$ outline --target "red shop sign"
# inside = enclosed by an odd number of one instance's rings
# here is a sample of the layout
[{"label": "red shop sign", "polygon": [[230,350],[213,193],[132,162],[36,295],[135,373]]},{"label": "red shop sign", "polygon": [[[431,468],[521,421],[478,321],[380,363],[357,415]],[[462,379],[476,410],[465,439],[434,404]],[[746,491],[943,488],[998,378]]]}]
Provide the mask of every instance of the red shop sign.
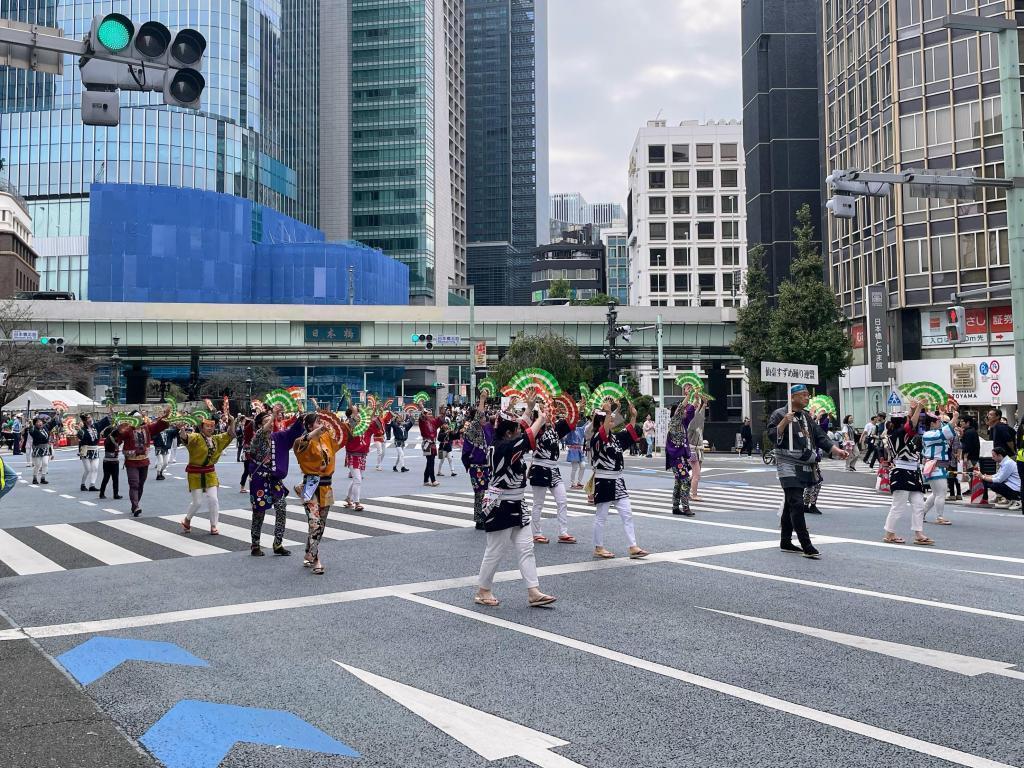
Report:
[{"label": "red shop sign", "polygon": [[853,325],[851,329],[852,347],[855,349],[861,349],[865,347],[866,339],[866,332],[864,324]]},{"label": "red shop sign", "polygon": [[973,308],[967,309],[966,316],[966,327],[968,335],[974,335],[987,334],[988,328],[988,314],[986,309],[978,309]]},{"label": "red shop sign", "polygon": [[1008,305],[1005,306],[993,307],[989,309],[989,319],[992,336],[994,341],[1002,341],[1011,335],[1013,331],[1012,308]]}]

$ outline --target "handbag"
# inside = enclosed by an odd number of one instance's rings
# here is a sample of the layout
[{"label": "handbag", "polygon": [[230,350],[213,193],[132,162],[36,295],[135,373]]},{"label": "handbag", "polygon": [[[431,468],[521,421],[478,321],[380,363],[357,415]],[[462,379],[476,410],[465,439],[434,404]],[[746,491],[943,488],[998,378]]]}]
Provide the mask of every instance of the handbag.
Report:
[{"label": "handbag", "polygon": [[923,471],[925,476],[928,477],[935,473],[939,463],[939,459],[931,459],[925,463]]},{"label": "handbag", "polygon": [[436,441],[432,440],[424,440],[422,443],[422,451],[424,456],[429,456],[433,455]]}]

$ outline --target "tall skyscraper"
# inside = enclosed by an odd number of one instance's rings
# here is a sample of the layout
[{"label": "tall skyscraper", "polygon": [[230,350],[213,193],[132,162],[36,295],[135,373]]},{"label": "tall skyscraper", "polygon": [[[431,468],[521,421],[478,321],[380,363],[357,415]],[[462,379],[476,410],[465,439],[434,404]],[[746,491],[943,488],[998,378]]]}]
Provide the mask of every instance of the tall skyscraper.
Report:
[{"label": "tall skyscraper", "polygon": [[[195,27],[208,39],[204,68],[206,84],[200,113],[164,107],[161,94],[123,93],[119,128],[82,126],[79,107],[81,87],[76,62],[67,61],[63,77],[0,68],[0,155],[6,159],[8,179],[26,199],[34,222],[41,288],[73,291],[82,298],[87,294],[89,189],[93,181],[169,185],[217,191],[245,197],[316,226],[318,215],[316,174],[317,126],[318,19],[315,0],[285,0],[269,3],[252,0],[176,0],[159,4],[132,0],[116,8],[137,21],[156,20],[172,28]],[[80,0],[62,3],[3,3],[5,18],[63,28],[66,37],[81,39],[89,29],[93,15],[111,11],[107,0]]]},{"label": "tall skyscraper", "polygon": [[[890,197],[858,201],[855,220],[829,219],[827,235],[830,283],[850,319],[855,364],[841,380],[842,410],[862,420],[867,412],[884,411],[892,365],[896,381],[933,381],[950,391],[965,409],[976,412],[990,405],[1011,406],[1016,402],[1012,337],[1014,332],[1008,298],[988,299],[984,293],[967,299],[967,337],[953,349],[946,338],[943,314],[952,292],[1007,286],[1010,277],[1006,200],[1003,190],[983,189],[976,200],[942,199],[900,184]],[[824,168],[866,170],[888,174],[918,167],[983,177],[1003,176],[1003,142],[998,58],[995,35],[947,31],[942,24],[951,4],[926,0],[868,0],[857,5],[824,3],[822,42],[824,133]],[[952,12],[1004,18],[1012,3],[956,0]],[[880,339],[867,327],[870,318],[880,320]],[[992,369],[1005,383],[987,380]],[[888,355],[878,346],[887,341]]]},{"label": "tall skyscraper", "polygon": [[391,0],[320,0],[322,40],[320,158],[323,230],[332,239],[352,238],[382,250],[410,266],[410,300],[419,303],[446,303],[449,290],[460,291],[465,282],[466,206],[466,137],[464,0],[427,0],[397,4]]},{"label": "tall skyscraper", "polygon": [[821,198],[822,176],[820,163],[818,90],[819,40],[816,20],[821,14],[821,0],[789,0],[785,3],[745,0],[741,14],[743,58],[743,117],[746,158],[746,189],[747,233],[749,245],[763,244],[770,291],[776,293],[779,283],[788,276],[789,265],[796,252],[793,243],[794,212],[809,203],[815,224],[821,221]]},{"label": "tall skyscraper", "polygon": [[468,143],[468,281],[475,286],[477,303],[486,305],[530,303],[532,249],[547,238],[548,163],[547,82],[547,0],[466,0],[466,104]]}]

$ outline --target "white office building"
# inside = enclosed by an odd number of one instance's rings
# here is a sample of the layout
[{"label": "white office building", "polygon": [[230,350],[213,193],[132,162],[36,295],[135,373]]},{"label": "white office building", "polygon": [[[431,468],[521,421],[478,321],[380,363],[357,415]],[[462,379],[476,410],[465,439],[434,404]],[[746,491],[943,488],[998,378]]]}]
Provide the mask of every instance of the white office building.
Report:
[{"label": "white office building", "polygon": [[629,161],[629,196],[627,202],[627,226],[630,242],[630,305],[651,306],[735,307],[740,305],[740,291],[746,264],[746,243],[744,161],[741,121],[731,120],[701,122],[690,120],[671,127],[663,120],[653,120],[639,130]]}]

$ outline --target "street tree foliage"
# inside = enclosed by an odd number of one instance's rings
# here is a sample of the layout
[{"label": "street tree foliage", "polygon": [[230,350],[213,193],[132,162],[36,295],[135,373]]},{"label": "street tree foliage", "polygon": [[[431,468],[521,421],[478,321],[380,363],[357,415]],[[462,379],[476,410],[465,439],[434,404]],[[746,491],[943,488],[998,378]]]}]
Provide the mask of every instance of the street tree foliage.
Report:
[{"label": "street tree foliage", "polygon": [[765,248],[759,243],[748,251],[748,268],[744,286],[747,303],[738,310],[736,336],[732,346],[733,352],[739,356],[748,372],[749,383],[751,390],[766,398],[770,393],[773,385],[762,382],[759,377],[761,362],[767,360],[772,361],[770,338],[767,332],[772,318],[772,309],[769,302],[767,275],[763,264]]},{"label": "street tree foliage", "polygon": [[570,303],[574,306],[606,306],[611,303],[615,304],[619,303],[617,299],[604,293],[600,293],[595,296],[586,300],[574,300]]},{"label": "street tree foliage", "polygon": [[155,400],[162,401],[168,398],[173,398],[178,402],[184,402],[187,398],[187,394],[184,389],[173,381],[162,381],[155,379],[149,379],[147,382],[146,392],[147,400]]},{"label": "street tree foliage", "polygon": [[804,204],[796,213],[797,225],[794,229],[797,256],[790,267],[790,277],[780,285],[778,301],[770,322],[770,342],[775,361],[818,365],[820,384],[838,376],[852,365],[852,347],[845,330],[846,321],[834,290],[824,282],[824,262],[817,245],[809,205]]},{"label": "street tree foliage", "polygon": [[513,342],[492,373],[500,385],[504,385],[519,371],[526,368],[540,368],[548,371],[556,377],[563,390],[575,397],[579,397],[579,383],[590,383],[592,376],[591,368],[581,359],[576,343],[568,338],[554,334],[533,336],[520,336]]},{"label": "street tree foliage", "polygon": [[548,298],[556,299],[565,298],[569,298],[571,288],[569,280],[562,278],[551,281],[548,291]]},{"label": "street tree foliage", "polygon": [[[201,391],[203,397],[219,398],[225,395],[236,399],[245,398],[248,394],[246,381],[247,375],[247,367],[227,367],[217,371],[202,382]],[[280,378],[271,367],[251,367],[251,377],[253,382],[252,393],[254,397],[260,398],[268,392],[281,386]]]},{"label": "street tree foliage", "polygon": [[[84,356],[77,352],[72,339],[68,339],[67,353],[61,354],[44,347],[37,342],[0,343],[0,367],[7,372],[6,383],[0,387],[0,403],[7,403],[29,389],[73,389],[89,395],[92,389],[91,381],[94,364]],[[9,339],[13,330],[36,328],[36,323],[29,308],[22,302],[5,300],[0,302],[0,334],[5,339]]]},{"label": "street tree foliage", "polygon": [[642,395],[639,382],[631,372],[626,377],[624,386],[629,396],[632,403],[637,410],[637,421],[641,424],[649,415],[653,420],[657,406],[657,400],[653,397],[649,395]]}]

